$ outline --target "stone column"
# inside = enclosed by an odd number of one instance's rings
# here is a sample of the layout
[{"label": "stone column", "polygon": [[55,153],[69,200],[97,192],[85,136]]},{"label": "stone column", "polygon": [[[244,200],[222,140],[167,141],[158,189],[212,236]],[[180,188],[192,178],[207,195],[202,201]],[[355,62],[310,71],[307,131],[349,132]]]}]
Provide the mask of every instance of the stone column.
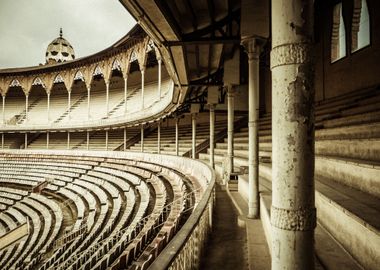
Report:
[{"label": "stone column", "polygon": [[145,68],[144,66],[141,70],[141,109],[144,109],[144,90],[145,78],[144,80],[145,74]]},{"label": "stone column", "polygon": [[195,159],[196,157],[196,116],[197,116],[194,112],[192,115],[191,113],[192,119],[192,158]]},{"label": "stone column", "polygon": [[128,128],[124,127],[123,135],[123,139],[124,145],[123,146],[123,150],[126,151],[127,136],[127,129]]},{"label": "stone column", "polygon": [[27,149],[28,145],[28,135],[29,134],[25,133],[24,138],[24,149]]},{"label": "stone column", "polygon": [[158,121],[157,132],[157,153],[160,154],[161,142],[161,121]]},{"label": "stone column", "polygon": [[214,147],[215,141],[214,143],[215,135],[215,105],[213,104],[209,104],[210,118],[210,165],[213,169],[215,167],[214,156]]},{"label": "stone column", "polygon": [[48,131],[46,134],[46,149],[49,149],[49,142],[50,136],[48,135],[50,135]]},{"label": "stone column", "polygon": [[162,62],[162,58],[160,57],[157,58],[158,64],[158,98],[160,101],[161,97],[161,74]]},{"label": "stone column", "polygon": [[128,77],[127,75],[124,79],[124,114],[128,113],[127,112],[127,87],[128,81]]},{"label": "stone column", "polygon": [[108,150],[108,136],[109,134],[107,129],[105,132],[105,148],[107,152]]},{"label": "stone column", "polygon": [[87,150],[89,150],[89,146],[90,134],[88,130],[87,132],[86,147]]},{"label": "stone column", "polygon": [[141,142],[141,146],[140,144],[141,148],[141,152],[144,152],[144,126],[142,123],[140,128],[141,140],[140,138]]},{"label": "stone column", "polygon": [[87,118],[89,121],[90,117],[90,94],[91,86],[88,86],[87,89],[87,98],[88,96],[87,105]]},{"label": "stone column", "polygon": [[50,92],[48,92],[47,95],[47,122],[50,123]]},{"label": "stone column", "polygon": [[25,97],[25,122],[28,122],[28,95],[30,94],[26,94]]},{"label": "stone column", "polygon": [[175,121],[175,146],[176,156],[179,156],[179,118],[176,118]]},{"label": "stone column", "polygon": [[1,140],[1,148],[4,149],[4,133],[2,133]]},{"label": "stone column", "polygon": [[67,150],[71,149],[70,148],[70,133],[68,130],[67,135]]},{"label": "stone column", "polygon": [[108,117],[109,111],[109,88],[110,82],[108,79],[105,83],[106,87],[106,117]]},{"label": "stone column", "polygon": [[272,146],[272,191],[271,223],[272,227],[272,269],[314,269],[314,229],[316,225],[316,219],[314,177],[314,89],[312,45],[313,29],[313,0],[277,0],[272,2],[272,44],[271,59],[272,81],[272,121],[273,125]]},{"label": "stone column", "polygon": [[5,101],[6,95],[2,95],[2,122],[4,126],[5,124]]},{"label": "stone column", "polygon": [[227,143],[228,141],[227,150],[227,162],[226,166],[227,172],[227,179],[226,179],[228,182],[231,173],[233,172],[234,168],[233,154],[234,150],[233,146],[234,138],[234,89],[232,85],[227,85],[227,95],[228,115],[227,136],[228,134]]},{"label": "stone column", "polygon": [[68,106],[67,104],[68,108],[67,106],[68,116],[69,121],[71,118],[71,89],[68,89]]},{"label": "stone column", "polygon": [[254,38],[250,38],[246,40],[243,40],[242,44],[244,45],[248,58],[248,76],[249,114],[248,124],[249,138],[248,170],[249,189],[248,192],[248,206],[249,210],[248,214],[248,218],[259,218],[259,142],[258,138],[259,116],[259,65],[260,47],[261,41]]}]

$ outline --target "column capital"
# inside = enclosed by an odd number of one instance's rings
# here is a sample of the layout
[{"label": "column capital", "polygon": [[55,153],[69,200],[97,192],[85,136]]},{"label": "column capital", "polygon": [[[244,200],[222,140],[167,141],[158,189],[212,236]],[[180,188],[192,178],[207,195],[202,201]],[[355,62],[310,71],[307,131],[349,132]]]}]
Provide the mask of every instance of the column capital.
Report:
[{"label": "column capital", "polygon": [[248,60],[254,60],[254,59],[258,60],[263,46],[265,42],[265,39],[260,38],[256,37],[249,37],[242,39],[241,44],[244,48],[245,53],[246,52],[248,56]]},{"label": "column capital", "polygon": [[208,107],[210,111],[214,111],[217,104],[212,103],[208,103],[210,104],[207,104],[207,108]]},{"label": "column capital", "polygon": [[227,90],[227,95],[229,96],[233,96],[235,92],[235,85],[228,83],[229,84],[224,84],[224,88],[228,89]]}]

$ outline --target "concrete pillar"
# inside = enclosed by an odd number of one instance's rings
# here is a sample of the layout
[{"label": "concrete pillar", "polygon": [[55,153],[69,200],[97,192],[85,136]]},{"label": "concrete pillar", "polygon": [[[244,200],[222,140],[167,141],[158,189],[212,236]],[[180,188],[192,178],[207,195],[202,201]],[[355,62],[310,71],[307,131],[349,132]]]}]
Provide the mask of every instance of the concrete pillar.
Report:
[{"label": "concrete pillar", "polygon": [[48,131],[46,134],[46,149],[49,149],[49,145],[50,135]]},{"label": "concrete pillar", "polygon": [[71,149],[70,148],[70,133],[68,130],[67,135],[67,150]]},{"label": "concrete pillar", "polygon": [[71,117],[71,89],[69,89],[68,92],[68,106],[67,104],[68,118],[70,121]]},{"label": "concrete pillar", "polygon": [[157,58],[158,64],[158,98],[160,101],[161,97],[161,75],[162,61],[161,57],[159,57]]},{"label": "concrete pillar", "polygon": [[108,138],[109,132],[107,129],[105,132],[105,148],[107,152],[108,150]]},{"label": "concrete pillar", "polygon": [[90,134],[88,130],[86,136],[87,137],[86,140],[86,149],[89,150],[89,146]]},{"label": "concrete pillar", "polygon": [[227,150],[227,162],[226,166],[227,172],[227,180],[228,182],[231,173],[233,172],[234,168],[233,154],[234,150],[233,146],[234,136],[234,89],[232,85],[227,85],[227,99],[228,111],[227,136],[228,134],[227,143],[228,141]]},{"label": "concrete pillar", "polygon": [[25,133],[24,138],[24,149],[27,149],[28,143],[28,135],[29,134]]},{"label": "concrete pillar", "polygon": [[141,144],[141,152],[144,152],[144,126],[145,125],[141,124],[140,130],[141,136],[141,140],[140,138]]},{"label": "concrete pillar", "polygon": [[272,44],[271,59],[272,81],[272,121],[273,125],[272,146],[272,179],[272,203],[271,214],[272,236],[272,269],[314,269],[314,229],[316,225],[316,220],[314,176],[314,92],[313,47],[312,43],[313,33],[313,0],[277,0],[272,2]]},{"label": "concrete pillar", "polygon": [[213,104],[209,104],[210,118],[210,165],[213,169],[215,167],[214,156],[214,150],[215,140],[214,142],[215,136],[215,105]]},{"label": "concrete pillar", "polygon": [[144,109],[144,90],[145,78],[144,80],[145,74],[145,67],[141,69],[141,109]]},{"label": "concrete pillar", "polygon": [[87,88],[87,99],[88,97],[87,104],[87,118],[89,121],[90,117],[90,92],[91,88],[89,85]]},{"label": "concrete pillar", "polygon": [[1,148],[4,149],[4,133],[2,133],[1,140]]},{"label": "concrete pillar", "polygon": [[124,127],[123,136],[123,150],[126,151],[127,136],[127,129],[128,128]]},{"label": "concrete pillar", "polygon": [[176,118],[175,121],[175,146],[176,156],[179,156],[179,118]]},{"label": "concrete pillar", "polygon": [[106,86],[106,117],[108,117],[109,111],[109,87],[110,83],[109,80],[105,82]]},{"label": "concrete pillar", "polygon": [[6,96],[4,95],[2,95],[2,122],[4,126],[5,124],[5,100]]},{"label": "concrete pillar", "polygon": [[28,120],[28,94],[26,94],[25,97],[25,122],[29,121]]},{"label": "concrete pillar", "polygon": [[197,116],[194,112],[192,115],[191,113],[192,119],[192,158],[195,159],[196,157],[196,116]]},{"label": "concrete pillar", "polygon": [[158,121],[157,132],[157,153],[160,154],[161,142],[161,121]]},{"label": "concrete pillar", "polygon": [[47,122],[50,123],[50,94],[48,91],[47,96]]},{"label": "concrete pillar", "polygon": [[248,56],[248,81],[249,111],[248,115],[249,117],[248,121],[249,143],[248,166],[248,178],[249,182],[248,199],[248,218],[259,218],[259,142],[258,138],[259,116],[259,61],[261,41],[253,38],[250,38],[242,41]]},{"label": "concrete pillar", "polygon": [[128,78],[127,75],[124,79],[124,114],[128,113],[127,112],[127,90]]}]

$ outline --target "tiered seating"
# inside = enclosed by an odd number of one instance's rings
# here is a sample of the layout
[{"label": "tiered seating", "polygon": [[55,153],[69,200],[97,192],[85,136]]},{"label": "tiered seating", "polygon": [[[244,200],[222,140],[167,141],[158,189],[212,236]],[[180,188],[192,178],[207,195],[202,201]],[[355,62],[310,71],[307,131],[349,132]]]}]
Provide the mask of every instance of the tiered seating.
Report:
[{"label": "tiered seating", "polygon": [[[169,154],[174,155],[176,154],[175,141],[175,126],[166,126],[168,127],[161,126],[161,144],[160,146],[161,154]],[[191,150],[192,144],[192,124],[187,124],[185,125],[179,125],[179,155],[182,155]],[[196,131],[196,146],[206,141],[210,137],[209,132],[209,122],[204,121],[197,124]],[[157,136],[157,129],[148,135],[149,136],[144,137],[144,152],[153,153],[157,153],[158,147]],[[218,119],[222,118],[224,120],[218,120],[215,124],[215,134],[221,131],[226,129],[226,121],[225,116],[219,116]],[[131,146],[129,150],[134,151],[141,151],[141,141]]]},{"label": "tiered seating", "polygon": [[[378,109],[380,98],[380,90],[376,88],[353,93],[321,102],[317,104],[316,111],[315,177],[316,183],[316,202],[318,217],[318,226],[316,232],[316,247],[318,259],[329,269],[337,260],[344,265],[346,269],[358,269],[358,263],[363,267],[369,269],[378,263],[377,251],[380,246],[379,228],[380,220],[380,186],[378,180],[380,169],[379,117]],[[261,197],[261,214],[266,231],[270,233],[271,182],[272,178],[271,158],[272,154],[271,119],[269,114],[261,119],[259,132],[260,180],[262,192]],[[248,128],[243,128],[239,133],[235,134],[234,145],[234,164],[236,168],[248,165]],[[215,151],[216,170],[219,174],[219,178],[223,176],[223,166],[227,149],[227,143],[218,143]],[[247,175],[239,176],[239,191],[247,198],[248,184]],[[334,260],[326,250],[332,250],[337,254]],[[208,160],[208,154],[201,154],[200,159]],[[352,255],[354,259],[347,255],[347,252]]]},{"label": "tiered seating", "polygon": [[[121,269],[126,266],[138,267],[149,265],[178,230],[185,207],[193,205],[187,198],[193,198],[192,202],[196,204],[200,199],[208,183],[198,182],[199,176],[188,176],[178,172],[171,166],[166,166],[141,160],[137,162],[135,156],[128,159],[110,156],[106,159],[98,154],[62,152],[58,155],[56,150],[49,152],[37,152],[21,151],[17,153],[7,152],[0,152],[1,185],[0,198],[7,198],[8,209],[0,215],[0,230],[5,231],[24,221],[27,215],[31,221],[31,234],[24,240],[13,244],[0,254],[0,259],[5,258],[2,269],[83,269],[104,269],[112,265],[112,269]],[[50,181],[40,195],[29,192],[31,187],[43,181]]]}]

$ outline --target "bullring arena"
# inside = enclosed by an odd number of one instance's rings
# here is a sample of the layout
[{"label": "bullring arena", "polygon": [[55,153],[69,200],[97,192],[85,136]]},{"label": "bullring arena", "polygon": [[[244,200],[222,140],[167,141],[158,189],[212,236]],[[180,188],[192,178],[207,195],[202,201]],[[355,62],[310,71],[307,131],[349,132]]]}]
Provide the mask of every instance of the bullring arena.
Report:
[{"label": "bullring arena", "polygon": [[0,191],[0,269],[74,269],[98,270],[145,269],[377,269],[380,262],[380,81],[378,74],[380,64],[380,3],[374,0],[302,0],[178,1],[120,0],[120,8],[128,11],[138,23],[113,45],[91,55],[77,58],[74,48],[61,29],[45,50],[45,63],[30,67],[0,69],[1,112]]}]

